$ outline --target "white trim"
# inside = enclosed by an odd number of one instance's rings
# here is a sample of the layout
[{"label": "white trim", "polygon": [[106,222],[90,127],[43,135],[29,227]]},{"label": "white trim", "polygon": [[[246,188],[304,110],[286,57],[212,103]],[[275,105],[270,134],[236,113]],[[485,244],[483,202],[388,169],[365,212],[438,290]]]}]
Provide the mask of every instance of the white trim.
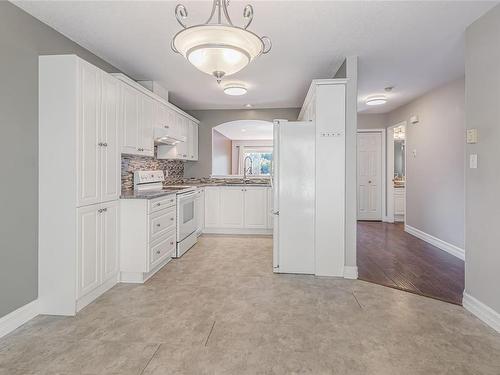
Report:
[{"label": "white trim", "polygon": [[451,244],[433,236],[406,224],[405,225],[405,232],[406,232],[440,249],[449,253],[462,260],[465,260],[465,251],[457,246]]},{"label": "white trim", "polygon": [[239,235],[272,235],[274,230],[270,229],[264,229],[244,228],[204,228],[202,234],[216,234]]},{"label": "white trim", "polygon": [[[387,222],[386,209],[386,191],[387,187],[386,182],[386,155],[387,151],[386,134],[386,129],[382,128],[375,129],[358,129],[356,134],[363,133],[381,133],[381,221]],[[357,192],[358,190],[357,180],[356,182],[356,200],[358,200]],[[355,216],[357,217],[358,213],[358,208]],[[357,175],[357,169],[356,171],[356,177]],[[355,167],[358,168],[358,166]]]},{"label": "white trim", "polygon": [[344,266],[343,277],[347,279],[358,279],[358,267],[356,266]]},{"label": "white trim", "polygon": [[500,313],[492,309],[492,308],[481,302],[469,294],[464,291],[463,298],[463,307],[492,328],[498,332],[500,332]]},{"label": "white trim", "polygon": [[8,334],[24,324],[35,317],[39,314],[38,307],[38,300],[35,300],[23,306],[0,318],[0,338]]}]

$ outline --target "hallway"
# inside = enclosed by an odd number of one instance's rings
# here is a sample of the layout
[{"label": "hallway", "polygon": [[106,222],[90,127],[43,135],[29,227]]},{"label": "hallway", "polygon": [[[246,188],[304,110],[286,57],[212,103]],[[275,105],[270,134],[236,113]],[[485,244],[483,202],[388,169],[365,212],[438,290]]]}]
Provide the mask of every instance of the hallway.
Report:
[{"label": "hallway", "polygon": [[453,256],[405,232],[403,223],[392,224],[377,222],[362,222],[358,223],[357,250],[357,258],[359,279],[456,304],[461,305],[464,286],[464,262]]}]

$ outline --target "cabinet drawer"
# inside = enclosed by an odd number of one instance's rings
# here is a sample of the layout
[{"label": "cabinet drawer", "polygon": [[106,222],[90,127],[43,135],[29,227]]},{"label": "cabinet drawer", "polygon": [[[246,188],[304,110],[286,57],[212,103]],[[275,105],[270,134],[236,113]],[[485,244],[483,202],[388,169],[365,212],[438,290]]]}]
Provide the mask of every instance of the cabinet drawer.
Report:
[{"label": "cabinet drawer", "polygon": [[172,257],[175,255],[176,243],[176,231],[171,231],[165,236],[160,240],[151,245],[150,252],[150,262],[151,266],[155,266],[154,265],[167,257]]},{"label": "cabinet drawer", "polygon": [[151,200],[150,202],[149,213],[157,212],[166,208],[171,207],[176,205],[176,196],[177,195],[173,194],[171,195]]},{"label": "cabinet drawer", "polygon": [[176,207],[175,206],[150,214],[150,240],[152,241],[157,239],[171,230],[175,231],[176,225]]}]

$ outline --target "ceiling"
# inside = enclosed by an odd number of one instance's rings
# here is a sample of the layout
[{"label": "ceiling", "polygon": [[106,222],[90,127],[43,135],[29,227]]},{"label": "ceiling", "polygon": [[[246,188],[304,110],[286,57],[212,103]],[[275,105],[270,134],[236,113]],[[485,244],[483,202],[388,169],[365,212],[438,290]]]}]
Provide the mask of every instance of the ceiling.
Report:
[{"label": "ceiling", "polygon": [[273,124],[272,122],[257,120],[240,120],[224,123],[213,128],[231,140],[273,140]]},{"label": "ceiling", "polygon": [[[171,37],[181,29],[174,16],[175,1],[22,1],[15,4],[115,66],[136,80],[157,80],[170,91],[172,102],[184,109],[243,108],[245,104],[252,104],[254,108],[275,108],[300,107],[312,79],[331,78],[345,56],[359,56],[359,111],[382,113],[387,112],[438,86],[464,74],[464,31],[467,26],[494,6],[497,2],[467,1],[396,1],[392,2],[362,1],[270,1],[248,0],[244,2],[232,0],[228,9],[235,24],[242,24],[242,9],[250,1],[254,5],[255,15],[249,30],[272,37],[273,49],[269,54],[259,57],[245,69],[224,81],[244,81],[250,92],[242,97],[231,97],[224,94],[214,78],[198,71],[170,49]],[[208,17],[211,6],[211,1],[183,1],[189,12],[188,25],[204,22]],[[366,96],[383,92],[386,86],[395,86],[386,105],[367,109],[364,103]]]}]

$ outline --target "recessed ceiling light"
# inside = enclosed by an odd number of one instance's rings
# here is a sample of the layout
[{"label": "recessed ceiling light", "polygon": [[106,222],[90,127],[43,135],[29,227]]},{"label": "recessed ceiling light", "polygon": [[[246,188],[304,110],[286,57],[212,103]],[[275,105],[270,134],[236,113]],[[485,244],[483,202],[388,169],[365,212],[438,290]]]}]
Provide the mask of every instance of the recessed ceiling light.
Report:
[{"label": "recessed ceiling light", "polygon": [[246,104],[245,107],[248,108],[252,108],[253,107],[252,104]]},{"label": "recessed ceiling light", "polygon": [[366,100],[366,105],[373,106],[382,105],[386,103],[387,101],[387,97],[382,95],[378,95],[376,96],[368,97]]},{"label": "recessed ceiling light", "polygon": [[224,87],[224,93],[228,95],[234,96],[238,96],[243,95],[247,93],[247,89],[243,85],[237,84],[229,84]]},{"label": "recessed ceiling light", "polygon": [[246,132],[246,129],[241,129],[242,132]]}]

